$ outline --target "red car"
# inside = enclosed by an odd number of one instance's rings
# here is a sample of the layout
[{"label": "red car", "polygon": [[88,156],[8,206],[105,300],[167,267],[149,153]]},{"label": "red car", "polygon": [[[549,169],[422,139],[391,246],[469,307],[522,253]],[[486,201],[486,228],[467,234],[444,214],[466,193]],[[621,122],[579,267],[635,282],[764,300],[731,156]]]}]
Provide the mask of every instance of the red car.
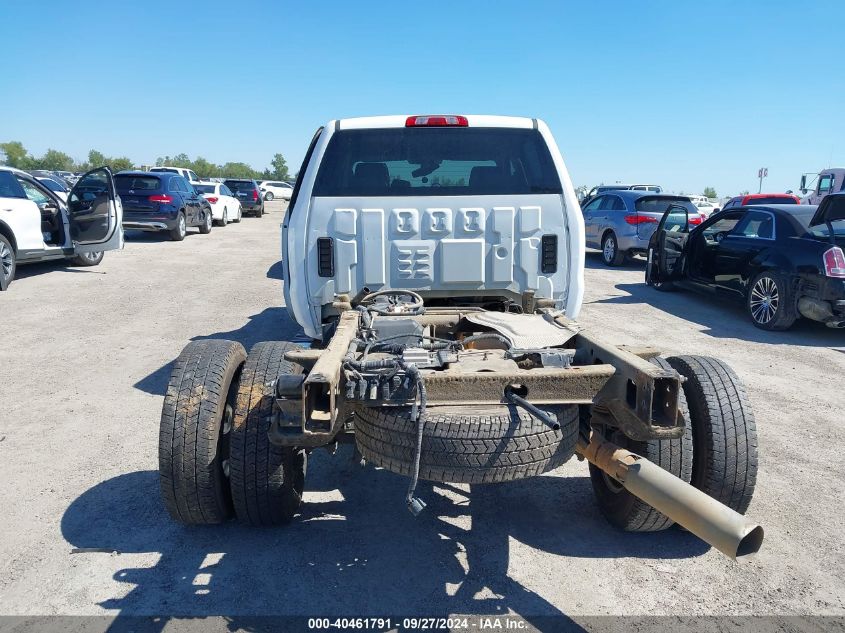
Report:
[{"label": "red car", "polygon": [[800,199],[796,196],[792,194],[780,193],[775,193],[767,194],[759,193],[757,194],[749,194],[742,196],[737,196],[730,199],[722,208],[725,209],[742,206],[755,205],[788,204],[800,204]]}]

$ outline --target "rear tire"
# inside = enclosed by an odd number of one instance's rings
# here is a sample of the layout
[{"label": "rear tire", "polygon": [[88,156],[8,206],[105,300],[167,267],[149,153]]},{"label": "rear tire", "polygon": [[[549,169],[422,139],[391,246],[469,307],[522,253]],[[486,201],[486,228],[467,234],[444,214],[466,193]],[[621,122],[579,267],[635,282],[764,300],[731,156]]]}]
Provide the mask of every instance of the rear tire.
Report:
[{"label": "rear tire", "polygon": [[691,483],[700,490],[743,515],[750,504],[755,489],[758,464],[758,443],[755,419],[744,385],[730,367],[718,359],[700,356],[680,356],[667,358],[673,368],[686,378],[683,386],[689,405],[692,423],[694,450],[693,470]]},{"label": "rear tire", "polygon": [[210,212],[206,212],[203,222],[199,227],[200,234],[209,234],[212,229],[213,220],[212,216]]},{"label": "rear tire", "polygon": [[175,361],[162,408],[159,439],[159,473],[162,498],[171,517],[183,523],[196,525],[221,523],[232,516],[232,502],[226,474],[234,392],[232,385],[246,358],[246,353],[240,343],[221,340],[204,340],[189,343]]},{"label": "rear tire", "polygon": [[793,289],[786,275],[777,271],[771,270],[760,273],[751,281],[746,299],[746,307],[753,324],[757,327],[765,330],[776,331],[789,329],[798,318],[798,314]]},{"label": "rear tire", "polygon": [[280,374],[302,374],[302,367],[284,360],[284,352],[300,348],[293,343],[272,341],[259,343],[254,346],[246,360],[239,383],[230,446],[231,491],[236,515],[240,521],[257,526],[272,526],[290,522],[301,507],[308,456],[303,449],[276,446],[269,441],[268,433],[273,417],[275,403],[274,384]]},{"label": "rear tire", "polygon": [[274,198],[274,194],[271,192],[267,192],[264,197],[265,201],[272,201]]},{"label": "rear tire", "polygon": [[187,228],[185,216],[183,212],[180,212],[177,221],[177,226],[168,232],[172,241],[183,241],[187,233]]},{"label": "rear tire", "polygon": [[[589,464],[589,470],[594,493],[601,512],[612,525],[625,531],[638,532],[651,532],[665,530],[673,525],[673,521],[631,493],[596,466]],[[604,438],[645,458],[686,482],[691,482],[694,456],[693,434],[690,424],[691,415],[683,392],[679,392],[679,413],[684,417],[686,429],[683,436],[679,439],[638,441],[630,440],[620,432],[610,433]],[[655,358],[650,361],[664,369],[673,369],[666,358]]]},{"label": "rear tire", "polygon": [[626,257],[626,252],[619,249],[617,237],[613,231],[608,231],[603,238],[602,243],[602,260],[606,265],[614,267],[620,266],[624,264]]},{"label": "rear tire", "polygon": [[[573,455],[578,431],[578,407],[573,405],[538,405],[559,420],[562,429],[553,431],[546,423],[520,408],[502,405],[433,407],[427,410],[420,463],[420,478],[425,480],[458,483],[490,483],[514,480],[541,474],[562,465]],[[417,437],[417,422],[411,419],[411,407],[374,407],[356,406],[355,411],[355,439],[360,452],[368,461],[401,475],[412,476]]]}]

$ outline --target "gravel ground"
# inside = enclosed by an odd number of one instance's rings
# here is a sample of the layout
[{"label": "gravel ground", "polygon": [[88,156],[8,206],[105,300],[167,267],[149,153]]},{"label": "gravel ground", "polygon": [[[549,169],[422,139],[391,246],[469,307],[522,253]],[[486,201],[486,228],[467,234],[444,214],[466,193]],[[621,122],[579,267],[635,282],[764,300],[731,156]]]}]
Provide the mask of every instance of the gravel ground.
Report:
[{"label": "gravel ground", "polygon": [[416,519],[403,508],[406,480],[383,471],[352,466],[348,451],[312,454],[303,516],[288,528],[261,530],[232,525],[189,530],[170,521],[159,499],[156,456],[159,412],[172,361],[187,342],[201,338],[234,338],[249,346],[262,339],[289,337],[298,331],[283,309],[278,259],[281,204],[272,203],[269,214],[174,243],[154,235],[129,234],[125,251],[107,254],[101,266],[87,270],[48,263],[19,268],[19,277],[0,299],[4,335],[0,351],[0,599],[0,614],[227,615],[238,617],[269,614],[384,614],[515,613],[524,616],[610,614],[845,614],[845,551],[842,522],[843,476],[842,461],[845,353],[844,333],[801,322],[792,332],[767,334],[750,326],[739,309],[688,293],[661,294],[644,286],[642,262],[614,270],[604,268],[595,254],[588,255],[587,294],[581,320],[620,343],[655,344],[670,353],[708,354],[726,359],[747,383],[759,426],[761,463],[757,492],[749,513],[766,527],[766,543],[757,557],[735,564],[683,531],[631,536],[609,528],[594,505],[586,465],[574,460],[554,473],[535,479],[492,487],[420,486],[429,509]]}]

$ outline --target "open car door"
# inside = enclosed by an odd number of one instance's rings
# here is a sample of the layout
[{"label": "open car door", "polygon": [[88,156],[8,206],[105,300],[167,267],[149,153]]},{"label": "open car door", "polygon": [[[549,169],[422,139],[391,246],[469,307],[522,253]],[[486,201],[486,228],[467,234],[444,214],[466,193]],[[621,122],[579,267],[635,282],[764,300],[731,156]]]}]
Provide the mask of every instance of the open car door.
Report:
[{"label": "open car door", "polygon": [[683,268],[683,257],[690,230],[690,221],[689,212],[685,207],[678,205],[670,205],[662,217],[657,229],[653,234],[650,240],[648,252],[648,262],[646,270],[646,281],[650,284],[671,282],[682,278],[684,273]]},{"label": "open car door", "polygon": [[120,198],[117,194],[111,172],[107,167],[100,167],[92,170],[83,175],[69,193],[67,203],[70,234],[75,254],[90,253],[123,248],[122,209]]}]

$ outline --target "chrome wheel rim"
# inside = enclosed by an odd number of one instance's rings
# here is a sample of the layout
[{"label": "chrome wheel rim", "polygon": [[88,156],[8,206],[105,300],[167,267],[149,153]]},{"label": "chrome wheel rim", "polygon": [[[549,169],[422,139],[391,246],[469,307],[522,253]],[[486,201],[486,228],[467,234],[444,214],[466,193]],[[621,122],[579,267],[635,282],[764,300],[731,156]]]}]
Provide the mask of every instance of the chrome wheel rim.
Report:
[{"label": "chrome wheel rim", "polygon": [[615,256],[615,242],[613,236],[607,237],[604,244],[603,253],[605,260],[609,262],[613,260]]},{"label": "chrome wheel rim", "polygon": [[225,225],[228,223],[228,219],[227,210],[224,206],[223,220],[223,224]]},{"label": "chrome wheel rim", "polygon": [[749,302],[749,306],[751,315],[755,322],[762,324],[769,324],[777,313],[779,305],[779,294],[776,282],[771,277],[765,276],[757,280],[752,289]]},{"label": "chrome wheel rim", "polygon": [[87,252],[81,254],[81,257],[90,261],[96,261],[101,256],[102,252]]},{"label": "chrome wheel rim", "polygon": [[7,278],[11,276],[13,263],[13,255],[11,251],[5,243],[0,242],[0,266],[2,266],[2,273],[4,278]]},{"label": "chrome wheel rim", "polygon": [[185,219],[183,215],[180,215],[179,222],[179,231],[180,235],[184,235],[186,232],[186,223]]},{"label": "chrome wheel rim", "polygon": [[212,219],[210,214],[206,214],[205,223],[205,225],[206,229],[210,229],[212,225]]}]

